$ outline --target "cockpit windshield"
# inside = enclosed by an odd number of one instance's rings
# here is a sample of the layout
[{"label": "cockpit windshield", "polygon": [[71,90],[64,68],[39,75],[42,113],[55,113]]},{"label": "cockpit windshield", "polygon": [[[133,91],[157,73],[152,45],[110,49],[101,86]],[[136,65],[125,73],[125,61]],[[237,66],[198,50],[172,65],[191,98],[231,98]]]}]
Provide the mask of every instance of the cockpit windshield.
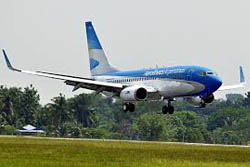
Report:
[{"label": "cockpit windshield", "polygon": [[208,75],[212,75],[215,74],[211,71],[208,71],[207,73]]},{"label": "cockpit windshield", "polygon": [[212,71],[207,71],[206,74],[209,75],[213,75],[218,76],[218,74],[216,72]]},{"label": "cockpit windshield", "polygon": [[211,75],[218,76],[218,74],[216,72],[212,71],[208,71],[204,72],[200,72],[202,73],[199,75],[204,76]]}]

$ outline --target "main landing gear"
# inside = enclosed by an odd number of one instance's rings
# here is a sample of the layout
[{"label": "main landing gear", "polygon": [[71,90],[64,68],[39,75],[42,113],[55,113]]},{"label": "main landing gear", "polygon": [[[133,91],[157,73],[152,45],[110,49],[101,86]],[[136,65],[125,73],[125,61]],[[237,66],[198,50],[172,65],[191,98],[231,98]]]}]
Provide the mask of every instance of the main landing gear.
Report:
[{"label": "main landing gear", "polygon": [[167,113],[171,115],[174,113],[174,108],[171,104],[171,102],[169,99],[167,102],[167,105],[164,105],[162,108],[162,112],[163,114],[167,114]]},{"label": "main landing gear", "polygon": [[[171,104],[171,100],[167,100],[166,102],[164,99],[164,102],[168,103],[162,107],[162,113],[164,114],[168,114],[172,115],[174,112],[174,108]],[[132,103],[127,103],[129,102],[123,104],[123,110],[125,113],[129,111],[130,112],[134,112],[135,110],[135,105]]]},{"label": "main landing gear", "polygon": [[123,106],[123,111],[125,112],[129,111],[130,112],[134,112],[135,110],[135,105],[132,103],[124,103]]}]

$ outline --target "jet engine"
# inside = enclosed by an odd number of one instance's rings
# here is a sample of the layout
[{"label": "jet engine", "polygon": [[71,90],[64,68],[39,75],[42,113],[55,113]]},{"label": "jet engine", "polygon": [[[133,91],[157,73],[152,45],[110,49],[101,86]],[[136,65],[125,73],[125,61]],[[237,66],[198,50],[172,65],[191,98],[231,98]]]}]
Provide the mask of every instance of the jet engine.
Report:
[{"label": "jet engine", "polygon": [[185,101],[192,105],[203,108],[207,105],[205,104],[212,103],[214,99],[214,95],[213,94],[209,94],[211,95],[207,95],[206,97],[188,97],[184,98]]},{"label": "jet engine", "polygon": [[185,101],[190,104],[197,107],[201,107],[205,106],[205,103],[202,98],[198,97],[188,97],[184,98]]},{"label": "jet engine", "polygon": [[122,90],[120,94],[120,98],[126,101],[140,101],[147,100],[148,94],[147,90],[144,88],[143,87],[131,86],[132,87],[128,87]]}]

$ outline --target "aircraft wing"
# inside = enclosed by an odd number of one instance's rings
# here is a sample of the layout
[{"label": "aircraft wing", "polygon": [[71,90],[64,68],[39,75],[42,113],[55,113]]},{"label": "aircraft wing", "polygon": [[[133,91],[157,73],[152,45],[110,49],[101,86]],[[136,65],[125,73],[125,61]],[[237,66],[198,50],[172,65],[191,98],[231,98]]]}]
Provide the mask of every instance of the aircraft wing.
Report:
[{"label": "aircraft wing", "polygon": [[240,83],[238,84],[232,85],[228,85],[222,86],[217,90],[219,91],[230,90],[234,89],[243,88],[246,86],[246,83],[244,75],[242,66],[240,66]]},{"label": "aircraft wing", "polygon": [[6,63],[9,69],[13,71],[24,73],[36,75],[50,78],[62,80],[68,85],[74,86],[73,92],[74,91],[80,88],[84,88],[92,90],[99,92],[103,91],[116,92],[120,92],[124,87],[124,85],[116,83],[111,83],[99,81],[96,81],[90,78],[85,78],[67,75],[54,73],[42,71],[30,71],[18,69],[13,67],[10,62],[6,53],[4,49],[3,51],[2,49]]}]

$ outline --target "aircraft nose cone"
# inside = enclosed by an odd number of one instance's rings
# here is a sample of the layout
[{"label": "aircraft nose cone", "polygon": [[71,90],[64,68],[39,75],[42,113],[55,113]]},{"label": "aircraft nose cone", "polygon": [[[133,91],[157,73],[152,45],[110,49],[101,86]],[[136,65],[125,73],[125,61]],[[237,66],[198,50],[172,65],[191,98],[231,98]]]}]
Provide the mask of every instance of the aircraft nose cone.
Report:
[{"label": "aircraft nose cone", "polygon": [[209,76],[208,79],[208,86],[207,84],[208,88],[207,86],[209,92],[212,93],[218,89],[222,84],[222,79],[221,81],[220,77],[216,76]]},{"label": "aircraft nose cone", "polygon": [[215,77],[217,78],[214,78],[214,84],[217,90],[222,84],[222,81],[219,77]]}]

